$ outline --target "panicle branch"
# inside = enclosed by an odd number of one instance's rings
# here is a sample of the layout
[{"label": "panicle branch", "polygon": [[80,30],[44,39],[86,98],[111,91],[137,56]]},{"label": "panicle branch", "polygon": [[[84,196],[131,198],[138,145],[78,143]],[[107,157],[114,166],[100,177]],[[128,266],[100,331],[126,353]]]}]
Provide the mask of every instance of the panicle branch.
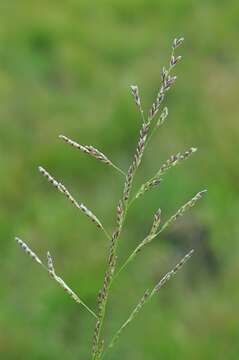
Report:
[{"label": "panicle branch", "polygon": [[113,278],[115,271],[117,259],[117,254],[116,254],[119,237],[121,232],[124,218],[124,210],[122,201],[120,200],[118,205],[116,214],[117,216],[117,223],[116,230],[113,232],[109,249],[109,252],[107,266],[104,277],[103,286],[100,290],[97,298],[98,302],[99,312],[99,321],[96,322],[94,333],[93,342],[93,346],[92,350],[93,354],[93,359],[99,359],[100,354],[103,350],[103,344],[101,338],[101,331],[105,314],[106,306],[107,304],[109,291],[112,284]]},{"label": "panicle branch", "polygon": [[105,231],[102,224],[101,223],[95,215],[82,203],[78,203],[74,197],[71,194],[65,187],[64,185],[59,182],[48,173],[43,167],[39,166],[39,170],[42,175],[47,178],[47,180],[63,194],[73,205],[84,213],[92,222],[96,224],[97,227],[103,229],[101,230]]},{"label": "panicle branch", "polygon": [[178,78],[175,76],[171,76],[171,71],[176,64],[181,60],[181,56],[175,57],[174,54],[175,49],[181,45],[184,39],[181,37],[182,38],[178,38],[174,39],[172,46],[172,53],[170,58],[169,65],[168,69],[167,70],[164,66],[161,73],[161,86],[156,97],[155,101],[152,105],[149,111],[149,119],[153,119],[154,117],[157,113],[163,100],[164,100],[166,92],[168,91],[176,80]]},{"label": "panicle branch", "polygon": [[181,152],[177,153],[179,154],[173,155],[162,165],[158,171],[153,177],[140,187],[140,188],[135,197],[135,199],[142,195],[147,191],[150,190],[156,186],[161,182],[161,178],[165,173],[167,171],[171,168],[175,166],[177,164],[187,159],[194,153],[197,151],[197,148],[192,147],[182,153]]},{"label": "panicle branch", "polygon": [[82,305],[89,312],[95,317],[97,318],[97,316],[73,291],[64,281],[63,279],[56,275],[54,268],[53,261],[53,260],[49,251],[47,253],[47,267],[46,267],[36,254],[29,248],[27,244],[20,239],[20,238],[16,237],[15,239],[16,241],[26,254],[29,256],[43,267],[49,274],[64,290],[75,302]]},{"label": "panicle branch", "polygon": [[59,138],[63,140],[64,142],[81,151],[82,152],[83,152],[90,155],[96,159],[104,163],[113,167],[119,172],[123,175],[125,176],[126,174],[110,160],[101,152],[99,150],[92,146],[85,145],[83,146],[67,137],[63,135],[59,135]]},{"label": "panicle branch", "polygon": [[112,348],[115,344],[119,337],[123,331],[131,322],[137,315],[142,309],[146,303],[148,303],[152,298],[162,287],[162,286],[166,284],[166,282],[170,280],[181,268],[189,259],[192,255],[194,251],[195,250],[192,250],[184,256],[176,265],[173,269],[166,274],[156,285],[151,291],[149,289],[145,291],[145,293],[131,313],[129,317],[123,324],[116,333],[113,337],[109,345],[108,344],[108,348]]},{"label": "panicle branch", "polygon": [[207,191],[208,190],[205,190],[198,192],[196,195],[185,204],[181,207],[180,207],[178,211],[166,221],[160,230],[157,234],[157,235],[163,231],[168,227],[180,217],[184,215],[185,212],[191,208],[204,196]]},{"label": "panicle branch", "polygon": [[42,261],[39,258],[28,246],[28,245],[19,238],[17,237],[15,237],[15,239],[18,244],[26,254],[32,258],[32,259],[38,263],[38,264],[43,265]]},{"label": "panicle branch", "polygon": [[175,267],[162,278],[155,287],[153,291],[153,294],[161,289],[163,285],[175,275],[190,258],[194,252],[194,250],[192,249],[175,265]]}]

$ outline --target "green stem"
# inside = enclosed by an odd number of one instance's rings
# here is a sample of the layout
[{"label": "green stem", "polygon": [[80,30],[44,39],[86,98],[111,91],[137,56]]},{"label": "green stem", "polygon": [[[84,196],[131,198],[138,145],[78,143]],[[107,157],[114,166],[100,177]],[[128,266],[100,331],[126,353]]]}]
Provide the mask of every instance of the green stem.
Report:
[{"label": "green stem", "polygon": [[114,169],[115,167],[115,171],[116,169],[119,173],[125,177],[127,176],[125,172],[117,166],[115,164],[111,163],[111,165]]},{"label": "green stem", "polygon": [[[94,353],[93,354],[92,360],[100,360],[101,356],[101,354],[99,354],[100,347],[100,343],[101,335],[105,317],[106,309],[108,301],[109,293],[114,279],[113,274],[111,279],[112,280],[110,280],[107,288],[104,302],[101,305],[101,309],[98,319],[100,322],[97,336],[96,343],[96,348]],[[118,244],[118,242],[121,232],[125,219],[127,213],[128,207],[127,209],[128,200],[124,202],[125,208],[123,216],[123,217],[119,231],[118,237],[115,243],[115,247],[114,247],[113,251],[116,252]],[[107,268],[106,272],[108,270]]]}]

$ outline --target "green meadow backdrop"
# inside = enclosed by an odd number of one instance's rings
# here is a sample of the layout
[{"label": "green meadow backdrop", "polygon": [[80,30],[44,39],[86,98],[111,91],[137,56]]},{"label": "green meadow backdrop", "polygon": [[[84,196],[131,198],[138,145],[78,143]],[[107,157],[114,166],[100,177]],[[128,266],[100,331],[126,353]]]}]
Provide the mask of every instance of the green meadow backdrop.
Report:
[{"label": "green meadow backdrop", "polygon": [[239,74],[238,27],[239,1],[207,0],[198,1],[180,0],[143,0],[87,1],[75,0],[63,1],[3,0],[0,4],[0,262],[1,269],[0,312],[0,358],[6,360],[85,360],[89,359],[94,323],[93,318],[64,294],[48,277],[46,273],[17,247],[13,237],[18,234],[43,259],[49,249],[54,257],[57,271],[93,309],[96,305],[95,298],[102,281],[108,244],[102,233],[83,215],[75,210],[37,171],[37,166],[42,165],[57,177],[83,202],[100,217],[108,230],[112,230],[115,223],[115,208],[123,188],[123,178],[112,169],[62,143],[58,138],[58,134],[64,134],[83,144],[95,145],[125,170],[129,165],[137,140],[140,123],[138,112],[130,94],[129,85],[138,84],[146,110],[154,99],[160,80],[160,69],[168,62],[173,37],[185,36],[185,42],[178,52],[184,59],[176,68],[178,80],[169,93],[165,103],[169,109],[168,120],[154,137],[146,153],[142,167],[137,176],[137,184],[150,177],[169,156],[192,146],[198,147],[198,152],[185,162],[169,171],[160,186],[137,201],[131,210],[120,244],[119,263],[144,238],[151,224],[153,214],[160,206],[164,220],[172,214],[198,191],[207,188],[209,193],[168,231],[149,245],[119,278],[114,288],[107,315],[106,337],[124,321],[145,290],[154,285],[192,246],[196,251],[193,257],[173,281],[167,284],[124,333],[114,350],[107,359],[164,360],[237,360],[239,351],[239,288],[238,284],[239,262],[239,159],[239,119],[238,82]]}]

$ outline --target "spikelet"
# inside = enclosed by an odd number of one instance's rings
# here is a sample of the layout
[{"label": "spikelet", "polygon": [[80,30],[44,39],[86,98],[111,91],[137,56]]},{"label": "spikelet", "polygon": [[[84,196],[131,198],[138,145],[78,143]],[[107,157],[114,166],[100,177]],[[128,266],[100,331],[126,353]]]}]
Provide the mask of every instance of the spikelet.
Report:
[{"label": "spikelet", "polygon": [[75,199],[65,187],[65,186],[53,178],[43,167],[39,166],[39,170],[42,175],[47,178],[48,181],[61,192],[64,196],[70,200],[73,205],[84,213],[87,217],[91,219],[91,221],[95,223],[97,227],[103,229],[103,227],[101,223],[98,219],[84,204],[80,203],[78,203]]},{"label": "spikelet", "polygon": [[184,41],[184,37],[178,37],[180,38],[175,38],[173,42],[172,48],[175,49],[180,46],[183,42]]},{"label": "spikelet", "polygon": [[55,273],[53,262],[53,260],[51,255],[49,251],[47,253],[47,267],[49,272]]},{"label": "spikelet", "polygon": [[130,86],[131,90],[131,93],[133,97],[135,102],[141,113],[143,113],[142,107],[141,105],[141,101],[139,93],[139,90],[137,85],[132,85]]},{"label": "spikelet", "polygon": [[165,106],[161,113],[156,125],[157,127],[158,128],[162,126],[162,125],[165,121],[168,115],[168,108],[166,107]]},{"label": "spikelet", "polygon": [[173,54],[170,61],[170,63],[171,67],[175,66],[177,63],[178,62],[182,59],[182,56],[177,56],[176,58]]},{"label": "spikelet", "polygon": [[109,349],[113,347],[124,329],[126,328],[142,309],[146,303],[148,303],[153,297],[162,287],[169,280],[174,276],[189,259],[192,255],[193,254],[193,250],[191,250],[187,255],[183,257],[177,265],[160,280],[158,284],[150,291],[151,290],[146,290],[143,296],[138,303],[131,313],[129,317],[123,324],[116,333],[113,337],[109,345]]},{"label": "spikelet", "polygon": [[124,214],[123,204],[121,200],[120,200],[117,207],[117,227],[120,229],[122,225]]},{"label": "spikelet", "polygon": [[154,216],[154,219],[150,233],[150,235],[154,235],[157,231],[161,222],[161,209],[158,209]]},{"label": "spikelet", "polygon": [[166,221],[162,227],[159,232],[160,233],[164,230],[170,225],[174,222],[180,217],[184,215],[185,212],[194,206],[197,202],[199,200],[204,196],[207,191],[208,190],[203,190],[196,194],[194,197],[181,207],[179,209],[174,215],[170,217],[168,221]]},{"label": "spikelet", "polygon": [[39,258],[28,246],[25,242],[23,242],[20,238],[16,237],[15,239],[16,241],[26,254],[29,256],[38,263],[38,264],[43,265],[42,261]]},{"label": "spikelet", "polygon": [[87,152],[98,160],[106,164],[112,165],[112,162],[101,152],[94,147],[92,146],[85,146],[85,148],[89,151]]}]

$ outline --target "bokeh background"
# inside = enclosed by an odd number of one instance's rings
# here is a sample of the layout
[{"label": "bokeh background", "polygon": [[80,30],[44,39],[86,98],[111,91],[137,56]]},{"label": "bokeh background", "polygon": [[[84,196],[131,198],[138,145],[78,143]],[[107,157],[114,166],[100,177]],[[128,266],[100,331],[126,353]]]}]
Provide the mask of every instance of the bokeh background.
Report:
[{"label": "bokeh background", "polygon": [[100,149],[124,169],[128,168],[137,140],[140,122],[136,107],[130,95],[129,84],[139,84],[145,110],[151,105],[159,85],[161,68],[168,62],[172,40],[176,36],[185,35],[185,45],[177,51],[184,59],[176,68],[178,80],[164,103],[169,107],[169,117],[148,148],[136,181],[138,185],[153,174],[170,155],[194,145],[200,150],[190,159],[168,172],[159,188],[146,194],[132,207],[121,241],[119,262],[123,261],[127,255],[147,233],[155,210],[161,207],[163,220],[172,214],[198,191],[207,188],[208,195],[171,228],[144,250],[120,278],[114,288],[107,315],[106,338],[120,326],[147,287],[153,286],[192,246],[197,250],[191,261],[154,299],[124,333],[114,350],[106,359],[154,360],[159,359],[218,359],[237,360],[239,351],[239,289],[238,285],[239,259],[238,139],[239,131],[238,78],[239,74],[238,27],[239,1],[208,0],[198,1],[181,0],[51,1],[1,1],[0,8],[0,100],[0,255],[1,270],[0,323],[0,358],[6,360],[89,359],[94,319],[73,302],[48,278],[47,274],[20,250],[14,242],[14,236],[19,234],[42,259],[49,249],[54,257],[57,271],[80,295],[94,309],[95,298],[102,281],[107,245],[105,238],[86,217],[78,212],[38,174],[37,165],[43,165],[58,178],[81,200],[100,217],[110,232],[115,224],[115,208],[122,191],[123,179],[112,169],[60,142],[57,136],[62,133],[83,144],[92,144]]}]

